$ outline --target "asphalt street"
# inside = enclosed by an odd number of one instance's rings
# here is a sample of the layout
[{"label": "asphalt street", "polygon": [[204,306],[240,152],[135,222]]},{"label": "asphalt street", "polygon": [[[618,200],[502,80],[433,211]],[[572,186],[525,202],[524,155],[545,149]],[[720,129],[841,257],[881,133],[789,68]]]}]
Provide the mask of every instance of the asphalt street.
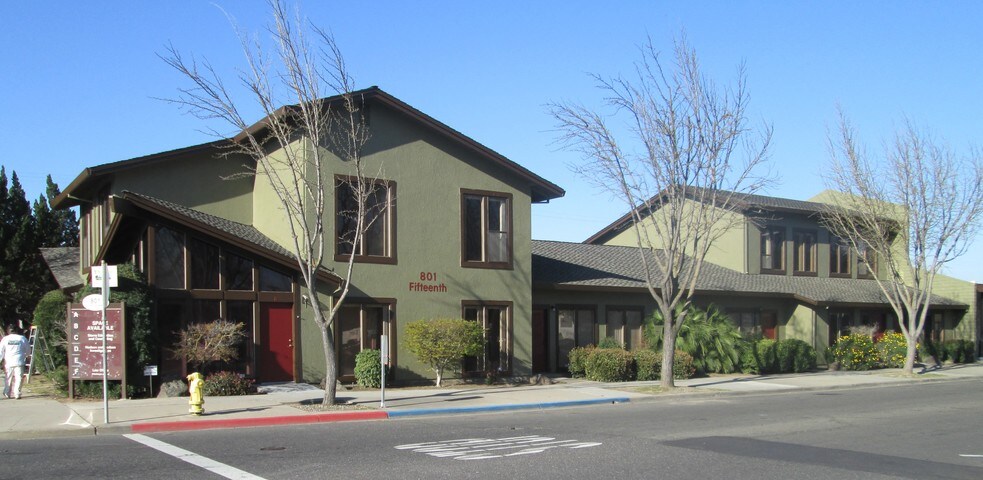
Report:
[{"label": "asphalt street", "polygon": [[666,397],[650,402],[548,410],[281,427],[22,441],[0,441],[0,478],[205,478],[328,479],[558,478],[719,478],[786,479],[983,478],[983,418],[983,381],[962,381],[821,391],[702,397]]}]

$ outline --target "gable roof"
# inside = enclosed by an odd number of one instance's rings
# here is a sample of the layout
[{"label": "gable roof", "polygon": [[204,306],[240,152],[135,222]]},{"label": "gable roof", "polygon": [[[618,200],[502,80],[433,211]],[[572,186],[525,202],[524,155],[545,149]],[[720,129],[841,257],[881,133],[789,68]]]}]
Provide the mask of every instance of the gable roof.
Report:
[{"label": "gable roof", "polygon": [[[719,190],[720,194],[731,197],[734,203],[734,208],[740,211],[747,212],[755,210],[792,213],[808,215],[819,214],[830,206],[823,203],[790,199],[784,198]],[[625,214],[584,241],[584,243],[598,244],[602,243],[630,226],[633,210]],[[686,187],[684,191],[686,198],[697,200],[702,197],[698,193],[706,190],[699,187]],[[665,194],[661,192],[649,199],[649,203],[656,203],[656,199]],[[636,208],[634,212],[642,211],[644,205]]]},{"label": "gable roof", "polygon": [[[262,233],[253,226],[236,222],[164,200],[132,192],[124,192],[121,196],[116,198],[116,211],[131,213],[136,209],[163,218],[210,237],[215,238],[243,250],[267,259],[292,270],[297,270],[296,256],[291,252]],[[339,285],[343,280],[327,268],[321,267],[317,270],[321,279]]]},{"label": "gable roof", "polygon": [[[532,271],[534,288],[546,288],[572,290],[600,290],[647,291],[643,267],[638,247],[615,246],[532,240]],[[704,261],[696,291],[706,294],[761,296],[792,298],[813,305],[885,306],[888,302],[874,280],[858,279],[745,274]],[[933,306],[955,308],[968,308],[964,303],[934,294],[931,300]],[[654,255],[649,249],[645,255]]]},{"label": "gable roof", "polygon": [[[529,183],[532,202],[542,202],[561,197],[566,193],[562,188],[537,175],[524,167],[391,95],[374,86],[369,88],[352,92],[352,95],[361,97],[364,101],[381,104],[408,117],[412,121],[452,141],[485,159],[503,167],[520,178]],[[53,208],[60,209],[79,205],[83,200],[78,198],[93,188],[98,188],[106,177],[127,169],[136,168],[186,155],[220,149],[241,140],[241,134],[234,137],[158,153],[86,168],[52,201]],[[258,131],[265,128],[268,116],[251,125],[248,130]],[[335,103],[343,98],[339,95],[324,99],[329,103]],[[276,114],[292,106],[286,106],[278,109]]]},{"label": "gable roof", "polygon": [[60,289],[68,292],[77,290],[83,286],[84,282],[83,278],[79,273],[79,247],[52,247],[50,248],[39,248],[40,252]]}]

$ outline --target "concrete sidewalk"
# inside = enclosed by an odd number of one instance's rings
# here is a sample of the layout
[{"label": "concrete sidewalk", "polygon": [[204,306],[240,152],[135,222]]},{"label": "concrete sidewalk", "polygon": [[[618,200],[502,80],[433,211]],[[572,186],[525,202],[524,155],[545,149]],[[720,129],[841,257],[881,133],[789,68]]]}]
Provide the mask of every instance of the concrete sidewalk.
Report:
[{"label": "concrete sidewalk", "polygon": [[206,397],[205,415],[199,417],[188,415],[187,397],[109,401],[109,424],[103,422],[103,403],[99,401],[68,401],[32,394],[28,385],[23,399],[0,401],[0,430],[6,438],[28,438],[261,426],[393,418],[399,417],[549,408],[645,401],[678,398],[678,393],[693,395],[783,392],[808,389],[817,390],[965,379],[983,380],[983,364],[946,366],[915,378],[902,377],[897,369],[878,370],[869,372],[821,372],[770,376],[738,375],[717,376],[677,381],[681,391],[670,395],[659,393],[650,387],[658,386],[659,382],[598,383],[577,379],[559,378],[554,385],[486,386],[467,385],[448,388],[408,388],[386,389],[386,409],[380,409],[380,392],[376,390],[338,390],[338,402],[351,405],[342,410],[318,411],[312,404],[323,398],[323,390],[304,384],[267,385],[260,388],[268,393],[248,396]]}]

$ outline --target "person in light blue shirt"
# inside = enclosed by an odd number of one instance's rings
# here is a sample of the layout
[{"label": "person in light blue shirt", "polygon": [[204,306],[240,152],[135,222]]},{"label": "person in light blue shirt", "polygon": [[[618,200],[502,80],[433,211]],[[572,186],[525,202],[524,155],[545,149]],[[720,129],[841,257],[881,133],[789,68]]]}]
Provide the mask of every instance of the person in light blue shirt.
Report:
[{"label": "person in light blue shirt", "polygon": [[4,398],[10,398],[21,399],[21,385],[23,377],[23,370],[28,352],[28,340],[21,334],[21,330],[15,325],[10,325],[7,329],[7,335],[0,340],[0,358],[3,362],[6,374],[6,383],[3,392]]}]

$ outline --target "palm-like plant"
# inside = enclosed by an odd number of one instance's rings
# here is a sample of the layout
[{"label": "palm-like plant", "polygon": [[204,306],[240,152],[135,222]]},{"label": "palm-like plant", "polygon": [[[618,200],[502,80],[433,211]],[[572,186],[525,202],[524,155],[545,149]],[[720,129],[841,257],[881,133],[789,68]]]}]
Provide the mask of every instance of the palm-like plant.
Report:
[{"label": "palm-like plant", "polygon": [[[690,354],[698,371],[705,373],[730,373],[740,370],[740,347],[744,339],[731,319],[712,304],[705,312],[695,308],[690,309],[679,333],[676,344],[677,349]],[[661,313],[657,311],[645,321],[644,334],[646,342],[653,350],[660,351],[662,347],[662,327],[664,323]]]}]

